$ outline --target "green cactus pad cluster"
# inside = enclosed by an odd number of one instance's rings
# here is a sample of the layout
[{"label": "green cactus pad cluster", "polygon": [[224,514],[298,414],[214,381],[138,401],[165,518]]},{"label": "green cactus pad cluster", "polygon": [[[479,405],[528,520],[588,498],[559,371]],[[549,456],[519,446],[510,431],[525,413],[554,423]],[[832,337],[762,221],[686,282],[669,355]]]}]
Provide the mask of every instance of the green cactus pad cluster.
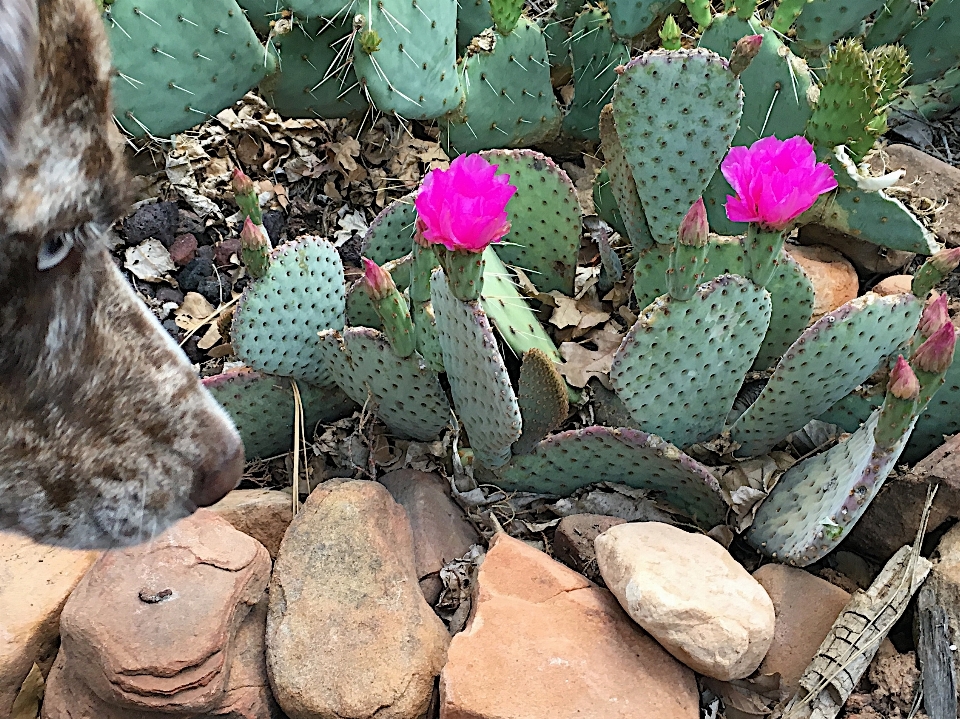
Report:
[{"label": "green cactus pad cluster", "polygon": [[529,454],[537,444],[560,426],[566,418],[569,411],[566,385],[556,368],[551,357],[535,347],[524,354],[520,373],[518,399],[523,427],[521,437],[513,446],[514,454]]},{"label": "green cactus pad cluster", "polygon": [[550,358],[552,362],[562,362],[562,358],[550,337],[516,287],[512,276],[494,251],[494,247],[490,246],[484,252],[485,265],[483,287],[480,298],[481,307],[507,345],[511,348],[517,357],[523,357],[530,349],[536,349]]},{"label": "green cactus pad cluster", "polygon": [[684,302],[662,297],[646,308],[615,354],[610,374],[612,385],[638,425],[683,448],[719,434],[745,376],[754,361],[769,323],[771,307],[769,293],[737,275],[725,275],[702,285],[692,299]]},{"label": "green cactus pad cluster", "polygon": [[666,16],[669,11],[680,4],[671,0],[609,0],[608,6],[612,21],[614,33],[622,38],[631,38],[642,34],[661,19]]},{"label": "green cactus pad cluster", "polygon": [[781,476],[771,493],[761,505],[746,536],[748,542],[764,554],[781,562],[797,566],[806,566],[820,559],[836,547],[866,510],[900,455],[909,437],[909,430],[892,449],[882,450],[876,446],[873,434],[879,414],[878,409],[864,425],[845,441],[819,454],[799,462]]},{"label": "green cactus pad cluster", "polygon": [[727,508],[722,498],[717,481],[707,468],[657,436],[632,429],[594,426],[555,434],[539,443],[531,454],[515,457],[510,465],[500,471],[498,485],[507,491],[524,491],[567,496],[582,487],[599,482],[623,483],[631,487],[649,490],[651,499],[672,508],[693,520],[703,528],[709,528],[723,521]]},{"label": "green cactus pad cluster", "polygon": [[868,293],[823,316],[800,336],[783,357],[759,397],[740,417],[730,430],[731,439],[741,445],[737,452],[738,456],[755,456],[767,452],[790,433],[801,428],[869,378],[883,361],[912,336],[920,317],[921,303],[911,295],[894,295],[883,297]]},{"label": "green cactus pad cluster", "polygon": [[614,90],[613,107],[616,130],[634,178],[647,221],[654,238],[658,243],[673,244],[683,216],[704,190],[716,171],[737,129],[742,110],[742,94],[739,81],[728,68],[726,61],[713,52],[698,49],[681,51],[652,50],[629,62]]},{"label": "green cactus pad cluster", "polygon": [[311,118],[336,118],[356,116],[365,112],[368,106],[357,85],[357,79],[352,66],[345,64],[345,58],[338,59],[336,42],[344,40],[351,32],[351,17],[331,24],[322,19],[295,22],[291,32],[273,36],[268,46],[276,59],[277,71],[267,76],[260,85],[260,93],[270,106],[285,117]]},{"label": "green cactus pad cluster", "polygon": [[918,21],[920,8],[913,0],[886,0],[876,13],[873,24],[868,30],[865,36],[864,43],[869,49],[896,42]]},{"label": "green cactus pad cluster", "polygon": [[[734,15],[720,15],[700,37],[700,46],[728,57],[737,40],[747,35],[760,34],[763,38],[759,53],[739,76],[744,96],[743,112],[739,126],[731,144],[735,146],[748,146],[757,140],[772,135],[784,140],[796,135],[801,135],[812,112],[811,98],[816,91],[811,74],[805,62],[790,51],[773,31],[754,18],[744,21]],[[747,225],[728,221],[724,208],[726,197],[734,192],[722,174],[717,171],[703,195],[711,227],[718,233],[731,235],[744,233]]]},{"label": "green cactus pad cluster", "polygon": [[581,228],[581,212],[574,185],[564,171],[549,157],[533,150],[492,150],[480,154],[487,161],[498,166],[497,175],[510,174],[510,183],[518,188],[506,208],[511,230],[500,242],[493,245],[501,259],[507,264],[522,269],[541,292],[556,290],[568,295],[573,295]]},{"label": "green cactus pad cluster", "polygon": [[457,413],[465,428],[472,448],[478,461],[490,468],[500,467],[509,460],[513,443],[520,437],[522,424],[517,398],[486,315],[477,302],[463,302],[453,297],[443,270],[436,270],[432,278],[432,300],[443,360]]},{"label": "green cactus pad cluster", "polygon": [[870,57],[859,40],[842,40],[830,53],[823,85],[815,108],[807,124],[806,135],[816,147],[820,156],[827,156],[836,145],[845,145],[855,158],[861,158],[872,148],[878,134],[871,124],[875,118],[880,99],[880,89],[875,80]]},{"label": "green cactus pad cluster", "polygon": [[354,402],[362,406],[369,406],[391,431],[401,437],[408,437],[422,441],[434,440],[449,425],[450,408],[436,372],[426,367],[421,356],[415,353],[405,358],[398,357],[383,334],[371,328],[349,327],[340,332],[330,330],[322,332],[317,343],[330,376]]},{"label": "green cactus pad cluster", "polygon": [[578,15],[573,27],[569,43],[572,62],[575,96],[563,119],[562,130],[572,137],[590,140],[599,140],[599,116],[604,105],[610,101],[613,86],[617,77],[616,68],[627,63],[630,58],[629,47],[613,38],[609,13],[596,8],[588,8]]},{"label": "green cactus pad cluster", "polygon": [[804,5],[795,23],[796,35],[796,42],[804,55],[821,55],[836,41],[856,30],[864,19],[877,11],[877,3],[872,0],[808,0]]},{"label": "green cactus pad cluster", "polygon": [[[289,451],[293,444],[295,401],[290,378],[260,374],[245,368],[202,379],[203,384],[230,416],[237,428],[243,441],[246,459],[265,458]],[[304,383],[298,383],[303,410],[303,420],[306,436],[310,439],[317,424],[332,422],[347,416],[358,407],[337,386],[318,387]]]},{"label": "green cactus pad cluster", "polygon": [[344,279],[342,263],[337,252],[327,240],[314,237],[305,237],[278,247],[272,252],[267,274],[249,285],[239,300],[232,324],[231,335],[232,343],[238,357],[253,369],[270,374],[292,377],[312,384],[323,385],[330,381],[321,362],[316,337],[318,331],[344,327]]},{"label": "green cactus pad cluster", "polygon": [[[430,119],[439,117],[456,108],[463,99],[463,89],[456,68],[456,4],[443,0],[380,0],[361,9],[368,12],[362,31],[356,34],[353,54],[356,73],[365,86],[371,100],[380,111],[411,119]],[[366,42],[365,34],[375,32],[381,40],[375,51]]]},{"label": "green cactus pad cluster", "polygon": [[262,79],[268,69],[263,49],[253,29],[235,0],[207,0],[187,6],[167,0],[117,0],[107,7],[104,17],[115,69],[112,85],[114,116],[125,131],[135,136],[167,137],[199,124],[239,99]]},{"label": "green cactus pad cluster", "polygon": [[248,20],[256,31],[266,36],[271,32],[271,22],[280,20],[287,9],[286,3],[279,0],[237,0],[238,4],[246,14]]},{"label": "green cactus pad cluster", "polygon": [[943,76],[925,83],[908,86],[905,90],[904,96],[897,99],[892,103],[892,107],[902,111],[917,112],[927,119],[935,119],[945,115],[960,107],[960,66],[947,70]]},{"label": "green cactus pad cluster", "polygon": [[599,121],[600,133],[604,157],[606,161],[604,169],[607,173],[609,184],[609,192],[615,203],[613,207],[623,223],[623,229],[635,252],[642,252],[655,244],[654,239],[646,220],[634,178],[626,159],[615,125],[612,105],[607,105],[602,110]]},{"label": "green cactus pad cluster", "polygon": [[441,144],[449,153],[458,154],[474,152],[484,149],[525,147],[556,136],[562,118],[552,90],[545,40],[539,26],[522,17],[517,28],[505,37],[493,31],[482,33],[461,60],[458,70],[465,95],[464,104],[443,121]]}]

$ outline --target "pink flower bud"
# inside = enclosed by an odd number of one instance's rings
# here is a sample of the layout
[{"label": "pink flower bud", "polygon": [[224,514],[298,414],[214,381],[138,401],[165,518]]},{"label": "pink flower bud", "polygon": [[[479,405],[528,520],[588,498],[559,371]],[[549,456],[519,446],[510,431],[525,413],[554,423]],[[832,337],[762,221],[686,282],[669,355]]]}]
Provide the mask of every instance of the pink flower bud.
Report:
[{"label": "pink flower bud", "polygon": [[509,175],[496,175],[497,165],[492,165],[478,154],[458,156],[447,170],[432,169],[424,179],[415,201],[417,211],[423,227],[422,237],[430,243],[441,244],[449,250],[479,253],[492,243],[497,242],[509,232],[510,226],[505,208],[518,188],[509,184]]},{"label": "pink flower bud", "polygon": [[244,222],[240,235],[241,247],[245,249],[256,249],[262,247],[269,247],[269,239],[265,234],[262,228],[253,223],[251,219],[247,217]]},{"label": "pink flower bud", "polygon": [[696,202],[692,205],[681,222],[678,234],[678,239],[681,244],[693,247],[702,247],[706,245],[708,237],[709,229],[705,207],[702,198],[698,198]]},{"label": "pink flower bud", "polygon": [[919,382],[914,372],[902,355],[899,356],[895,365],[889,374],[888,391],[899,399],[906,400],[910,400],[914,399],[919,395],[920,387]]},{"label": "pink flower bud", "polygon": [[385,270],[372,261],[364,257],[362,260],[364,267],[364,273],[365,289],[373,300],[377,301],[389,296],[392,292],[396,291],[396,287],[389,272]]},{"label": "pink flower bud", "polygon": [[735,76],[740,75],[749,65],[756,56],[761,48],[763,36],[758,34],[741,37],[736,43],[732,54],[730,58],[729,65]]},{"label": "pink flower bud", "polygon": [[944,250],[933,255],[930,259],[930,261],[934,268],[944,275],[951,273],[960,265],[960,247]]},{"label": "pink flower bud", "polygon": [[918,329],[921,335],[925,338],[930,337],[945,324],[950,322],[947,306],[947,294],[942,294],[935,300],[926,306],[919,323]]},{"label": "pink flower bud", "polygon": [[721,164],[721,170],[736,194],[727,196],[725,208],[729,221],[752,223],[767,231],[780,231],[786,229],[794,219],[810,208],[820,195],[838,187],[833,171],[827,163],[818,163],[812,145],[800,135],[781,141],[773,135],[759,140],[749,147],[737,146],[731,148]]},{"label": "pink flower bud", "polygon": [[254,191],[254,185],[251,179],[243,171],[238,168],[235,168],[232,174],[231,181],[232,188],[235,194],[248,194]]},{"label": "pink flower bud", "polygon": [[914,353],[913,362],[919,369],[929,373],[942,374],[949,368],[953,360],[956,338],[956,332],[952,322],[947,322],[925,341]]}]

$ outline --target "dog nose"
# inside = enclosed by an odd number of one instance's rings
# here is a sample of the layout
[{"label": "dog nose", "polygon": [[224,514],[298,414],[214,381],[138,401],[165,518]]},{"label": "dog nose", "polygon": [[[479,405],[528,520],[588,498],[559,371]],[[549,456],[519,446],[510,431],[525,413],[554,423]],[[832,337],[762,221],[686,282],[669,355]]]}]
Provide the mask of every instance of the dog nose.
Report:
[{"label": "dog nose", "polygon": [[234,435],[221,448],[217,454],[216,459],[210,462],[210,467],[202,469],[196,477],[190,499],[196,506],[201,507],[209,506],[217,502],[238,485],[242,476],[244,464],[244,449],[239,437]]}]

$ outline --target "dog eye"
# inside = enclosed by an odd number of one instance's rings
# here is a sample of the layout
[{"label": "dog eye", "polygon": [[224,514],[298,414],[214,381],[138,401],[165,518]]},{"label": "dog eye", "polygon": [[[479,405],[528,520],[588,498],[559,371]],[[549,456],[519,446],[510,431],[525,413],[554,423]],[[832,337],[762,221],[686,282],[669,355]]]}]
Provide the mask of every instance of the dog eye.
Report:
[{"label": "dog eye", "polygon": [[40,271],[44,271],[53,268],[66,258],[69,254],[75,242],[75,231],[68,231],[55,236],[47,240],[42,246],[38,254],[37,266]]}]

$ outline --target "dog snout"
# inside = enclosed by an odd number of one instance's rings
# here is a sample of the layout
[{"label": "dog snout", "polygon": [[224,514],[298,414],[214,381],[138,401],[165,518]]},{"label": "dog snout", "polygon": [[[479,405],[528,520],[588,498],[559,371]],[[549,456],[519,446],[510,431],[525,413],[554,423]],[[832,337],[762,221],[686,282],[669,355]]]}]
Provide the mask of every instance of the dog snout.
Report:
[{"label": "dog snout", "polygon": [[236,431],[228,432],[218,441],[211,443],[209,457],[197,473],[190,499],[198,507],[209,506],[216,503],[237,486],[242,476],[244,465],[244,451],[242,443]]}]

